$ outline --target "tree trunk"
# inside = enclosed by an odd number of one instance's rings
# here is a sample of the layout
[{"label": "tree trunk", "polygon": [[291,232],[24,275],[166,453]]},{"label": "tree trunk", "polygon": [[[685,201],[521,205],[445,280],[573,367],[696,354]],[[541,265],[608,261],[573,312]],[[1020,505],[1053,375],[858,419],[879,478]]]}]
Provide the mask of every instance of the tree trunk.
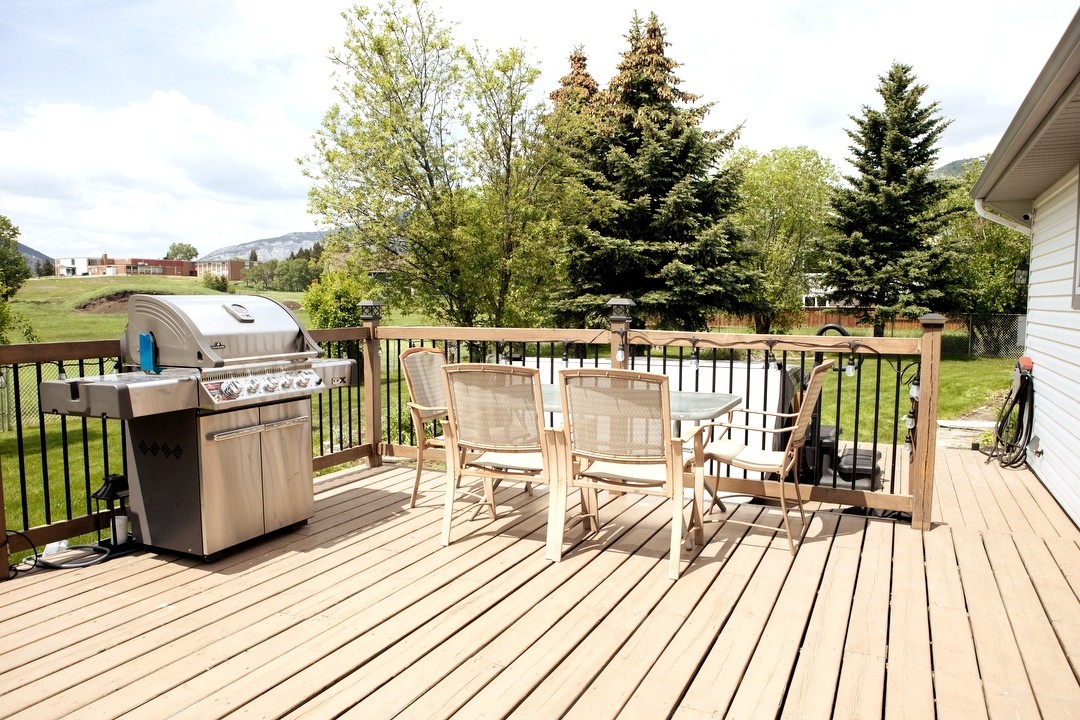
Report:
[{"label": "tree trunk", "polygon": [[754,314],[753,316],[755,327],[755,333],[765,335],[771,333],[771,327],[773,318],[772,314],[766,313]]}]

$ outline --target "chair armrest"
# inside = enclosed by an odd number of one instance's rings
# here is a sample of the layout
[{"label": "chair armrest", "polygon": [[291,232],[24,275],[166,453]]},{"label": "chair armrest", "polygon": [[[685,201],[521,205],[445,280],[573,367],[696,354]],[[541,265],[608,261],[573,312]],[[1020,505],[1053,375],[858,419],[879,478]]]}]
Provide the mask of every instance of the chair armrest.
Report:
[{"label": "chair armrest", "polygon": [[423,406],[413,402],[408,402],[408,406],[411,410],[415,410],[423,416],[430,417],[438,417],[447,414],[447,408],[434,406]]},{"label": "chair armrest", "polygon": [[799,425],[791,425],[782,427],[770,428],[755,426],[718,423],[719,427],[723,427],[729,430],[741,430],[773,434],[786,433],[797,429]]},{"label": "chair armrest", "polygon": [[[719,425],[719,423],[707,423],[700,425],[692,426],[689,430],[685,431],[679,440],[681,444],[679,451],[683,456],[683,468],[685,469],[689,466],[704,467],[704,459],[705,431],[710,429]],[[692,440],[691,456],[687,457],[685,453],[686,444]]]},{"label": "chair armrest", "polygon": [[701,435],[704,428],[711,427],[713,423],[710,424],[694,425],[683,431],[682,435],[677,438],[680,443],[684,445],[695,439],[696,437]]},{"label": "chair armrest", "polygon": [[749,415],[750,414],[782,418],[794,418],[798,416],[798,413],[785,413],[763,410],[756,410],[743,408],[740,408],[730,411],[730,414],[741,413]]}]

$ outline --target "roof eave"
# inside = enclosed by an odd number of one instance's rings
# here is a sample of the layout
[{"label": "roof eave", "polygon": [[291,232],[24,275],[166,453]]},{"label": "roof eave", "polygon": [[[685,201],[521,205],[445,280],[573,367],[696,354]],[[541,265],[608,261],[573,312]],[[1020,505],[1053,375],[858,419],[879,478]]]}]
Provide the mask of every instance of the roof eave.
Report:
[{"label": "roof eave", "polygon": [[1020,209],[1026,200],[1028,209],[1035,197],[994,199],[993,194],[995,189],[1017,163],[1029,151],[1033,144],[1053,120],[1056,110],[1062,106],[1080,73],[1080,11],[1078,11],[1057,45],[998,144],[970,192],[971,198],[984,200],[985,204],[1025,225],[1030,225],[1030,221]]}]

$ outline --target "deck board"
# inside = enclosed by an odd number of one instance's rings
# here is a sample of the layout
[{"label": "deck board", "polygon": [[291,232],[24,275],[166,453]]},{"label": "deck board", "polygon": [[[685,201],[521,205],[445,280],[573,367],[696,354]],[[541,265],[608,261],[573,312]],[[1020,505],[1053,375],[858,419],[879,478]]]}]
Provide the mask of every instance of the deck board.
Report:
[{"label": "deck board", "polygon": [[964,583],[975,645],[989,713],[993,717],[1040,717],[1039,710],[1005,606],[1004,600],[999,593],[982,535],[969,528],[955,528],[954,533],[956,553]]},{"label": "deck board", "polygon": [[[782,706],[792,672],[797,662],[804,633],[814,606],[815,593],[807,592],[809,588],[820,586],[840,517],[836,514],[823,514],[815,518],[809,534],[817,541],[807,543],[794,562],[790,573],[800,576],[800,583],[785,583],[780,595],[745,673],[739,683],[729,711],[733,717],[775,717]],[[705,705],[707,710],[708,689],[698,684],[704,692]]]},{"label": "deck board", "polygon": [[938,717],[942,720],[977,720],[988,717],[980,676],[979,666],[969,618],[963,584],[956,558],[952,535],[945,526],[924,534],[924,545],[926,552],[926,579],[934,671],[934,687]]},{"label": "deck board", "polygon": [[835,714],[840,717],[859,718],[880,717],[883,711],[886,661],[892,539],[894,527],[892,523],[868,523],[864,535],[864,541],[843,655],[835,704]]},{"label": "deck board", "polygon": [[1040,600],[1027,569],[1037,558],[1022,559],[1012,537],[1003,535],[986,535],[983,540],[1019,649],[1041,712],[1050,717],[1064,717],[1080,714],[1080,687],[1059,643],[1050,618]]},{"label": "deck board", "polygon": [[923,541],[925,533],[908,532],[906,528],[897,527],[893,537],[893,576],[889,617],[887,660],[885,718],[927,718],[934,716],[933,667],[931,653],[928,602],[926,588]]},{"label": "deck board", "polygon": [[790,555],[776,508],[731,502],[731,518],[767,522],[775,531],[707,519],[705,545],[683,555],[683,576],[674,583],[666,577],[670,504],[662,499],[602,493],[602,532],[583,537],[575,492],[569,499],[563,561],[554,565],[544,560],[548,489],[499,488],[499,518],[455,519],[453,544],[443,549],[438,541],[445,474],[425,471],[420,504],[407,508],[414,468],[404,464],[336,473],[317,484],[316,516],[305,526],[245,544],[213,562],[145,550],[79,569],[30,572],[0,585],[0,718],[162,718],[429,718],[850,717],[1066,717],[1080,706],[1080,532],[1027,469],[1002,469],[975,451],[941,450],[938,456],[933,529],[920,534],[902,522],[816,506],[798,554]]},{"label": "deck board", "polygon": [[855,516],[842,516],[839,520],[836,535],[831,545],[829,558],[800,650],[800,658],[791,679],[781,717],[793,720],[817,720],[831,717],[839,675],[859,562],[866,519]]}]

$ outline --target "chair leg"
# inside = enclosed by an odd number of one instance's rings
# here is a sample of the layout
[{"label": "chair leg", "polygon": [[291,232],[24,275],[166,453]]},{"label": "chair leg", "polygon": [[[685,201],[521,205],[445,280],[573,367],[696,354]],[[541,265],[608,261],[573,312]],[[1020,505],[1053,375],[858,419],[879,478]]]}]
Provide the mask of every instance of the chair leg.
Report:
[{"label": "chair leg", "polygon": [[669,564],[669,579],[674,580],[679,579],[681,567],[681,556],[683,541],[683,486],[682,471],[675,473],[673,480],[673,488],[671,500],[673,507]]},{"label": "chair leg", "polygon": [[448,464],[446,475],[446,486],[443,518],[440,539],[441,544],[445,547],[450,544],[451,529],[455,492],[459,478],[455,477],[454,465],[451,460]]},{"label": "chair leg", "polygon": [[[789,543],[789,548],[792,555],[796,554],[796,546],[793,539],[786,502],[786,479],[781,475],[780,482],[780,498],[781,508],[785,531],[787,535]],[[799,481],[797,465],[794,470],[794,483],[795,501],[800,514],[801,523],[800,532],[800,543],[806,530],[807,524],[804,508],[799,487]]]},{"label": "chair leg", "polygon": [[710,504],[708,508],[703,510],[703,515],[706,515],[712,512],[713,507],[719,507],[721,512],[727,512],[727,508],[720,499],[718,493],[718,491],[715,486],[714,488],[710,489]]},{"label": "chair leg", "polygon": [[807,529],[807,522],[800,490],[799,487],[799,483],[798,464],[796,464],[794,471],[794,477],[795,481],[794,485],[797,505],[800,513],[801,524],[800,539],[800,544]]},{"label": "chair leg", "polygon": [[566,482],[562,473],[558,473],[555,479],[549,487],[549,506],[546,547],[546,558],[552,562],[561,562],[567,498]]},{"label": "chair leg", "polygon": [[421,429],[418,439],[418,457],[417,457],[415,478],[410,500],[410,508],[415,508],[417,503],[419,490],[423,468],[424,452],[426,448],[426,442]]},{"label": "chair leg", "polygon": [[582,519],[583,527],[587,536],[599,532],[600,522],[598,507],[598,492],[596,488],[588,487],[580,487]]},{"label": "chair leg", "polygon": [[704,515],[702,508],[704,491],[704,473],[703,468],[698,467],[694,469],[694,490],[692,504],[692,512],[691,516],[692,520],[691,528],[693,531],[693,542],[698,545],[704,545],[704,533],[703,529]]},{"label": "chair leg", "polygon": [[485,498],[484,503],[489,510],[492,520],[497,520],[497,513],[494,498],[494,490],[495,484],[492,478],[483,477]]}]

